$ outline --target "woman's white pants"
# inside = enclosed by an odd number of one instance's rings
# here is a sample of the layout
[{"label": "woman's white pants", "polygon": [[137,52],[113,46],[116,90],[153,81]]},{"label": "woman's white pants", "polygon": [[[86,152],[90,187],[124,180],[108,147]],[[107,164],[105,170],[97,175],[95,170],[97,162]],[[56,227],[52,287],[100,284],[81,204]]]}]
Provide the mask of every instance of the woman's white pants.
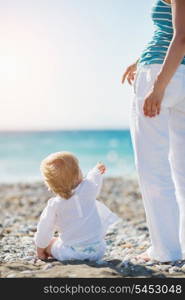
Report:
[{"label": "woman's white pants", "polygon": [[147,223],[149,230],[151,246],[147,251],[149,256],[153,259],[163,262],[168,261],[179,260],[185,258],[185,65],[180,65],[168,85],[162,102],[160,114],[152,118],[144,116],[143,109],[144,101],[145,97],[150,90],[159,71],[162,65],[158,64],[140,66],[137,71],[134,83],[134,97],[131,105],[130,118],[130,125],[131,135],[134,151],[136,169],[138,173],[138,178],[145,210]]}]

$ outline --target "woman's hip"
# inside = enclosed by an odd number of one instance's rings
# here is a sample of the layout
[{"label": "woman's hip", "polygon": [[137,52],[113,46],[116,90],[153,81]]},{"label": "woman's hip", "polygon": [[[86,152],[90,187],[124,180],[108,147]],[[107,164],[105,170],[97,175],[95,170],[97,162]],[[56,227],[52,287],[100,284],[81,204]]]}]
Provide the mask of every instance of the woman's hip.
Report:
[{"label": "woman's hip", "polygon": [[[178,107],[180,109],[185,111],[185,65],[180,64],[167,86],[165,90],[164,96],[161,104],[161,108],[174,108]],[[135,79],[133,85],[134,94],[134,98],[140,106],[144,104],[144,100],[147,95],[151,90],[158,75],[161,69],[162,65],[160,64],[151,64],[147,65],[139,65],[135,75]]]}]

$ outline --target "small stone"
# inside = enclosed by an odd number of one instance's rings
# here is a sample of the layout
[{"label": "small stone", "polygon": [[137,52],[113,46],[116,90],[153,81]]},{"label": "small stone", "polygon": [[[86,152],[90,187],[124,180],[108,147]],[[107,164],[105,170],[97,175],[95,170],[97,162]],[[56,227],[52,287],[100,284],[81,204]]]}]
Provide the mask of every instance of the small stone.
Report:
[{"label": "small stone", "polygon": [[50,263],[48,264],[46,264],[42,269],[43,271],[44,269],[44,271],[52,268],[54,266]]},{"label": "small stone", "polygon": [[15,273],[11,273],[7,275],[6,278],[15,278],[16,276],[16,274]]},{"label": "small stone", "polygon": [[74,278],[78,276],[75,274],[71,274],[67,276],[69,277],[67,278]]},{"label": "small stone", "polygon": [[144,245],[140,245],[139,248],[141,250],[145,249],[147,247]]},{"label": "small stone", "polygon": [[4,261],[6,261],[6,262],[10,260],[12,257],[12,256],[13,255],[9,254],[5,256]]},{"label": "small stone", "polygon": [[171,265],[159,265],[158,268],[160,270],[165,272],[170,270],[169,269],[171,268]]},{"label": "small stone", "polygon": [[119,267],[123,267],[128,268],[128,267],[130,264],[130,260],[126,260],[122,261],[119,265]]},{"label": "small stone", "polygon": [[180,271],[180,269],[178,267],[174,266],[175,267],[171,267],[169,270],[169,273],[172,274]]},{"label": "small stone", "polygon": [[185,272],[185,263],[182,267],[181,265],[181,271]]},{"label": "small stone", "polygon": [[23,274],[29,274],[33,272],[34,271],[29,270],[26,270],[21,272]]},{"label": "small stone", "polygon": [[137,230],[143,231],[147,231],[149,229],[145,226],[141,226],[137,228],[139,229]]},{"label": "small stone", "polygon": [[29,261],[34,259],[34,257],[32,256],[27,256],[22,259],[25,260]]},{"label": "small stone", "polygon": [[113,242],[113,240],[109,239],[111,240],[107,240],[106,242],[107,246],[112,244]]},{"label": "small stone", "polygon": [[123,248],[132,248],[134,246],[130,243],[126,243],[120,246]]}]

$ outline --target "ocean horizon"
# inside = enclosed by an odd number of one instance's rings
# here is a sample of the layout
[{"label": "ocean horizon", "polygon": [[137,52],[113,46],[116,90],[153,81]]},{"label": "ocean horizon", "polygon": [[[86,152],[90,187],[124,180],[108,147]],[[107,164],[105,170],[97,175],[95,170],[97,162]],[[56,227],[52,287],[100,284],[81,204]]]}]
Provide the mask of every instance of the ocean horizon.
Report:
[{"label": "ocean horizon", "polygon": [[40,163],[43,158],[52,152],[65,151],[69,151],[75,154],[78,158],[84,175],[99,161],[103,161],[107,167],[107,172],[105,176],[110,177],[116,177],[118,176],[130,178],[137,177],[134,162],[133,150],[130,133],[130,129],[90,129],[74,130],[67,129],[63,130],[27,130],[23,131],[15,130],[4,130],[0,132],[0,163],[1,167],[0,178],[0,183],[29,182],[41,181],[42,179],[40,172]]}]

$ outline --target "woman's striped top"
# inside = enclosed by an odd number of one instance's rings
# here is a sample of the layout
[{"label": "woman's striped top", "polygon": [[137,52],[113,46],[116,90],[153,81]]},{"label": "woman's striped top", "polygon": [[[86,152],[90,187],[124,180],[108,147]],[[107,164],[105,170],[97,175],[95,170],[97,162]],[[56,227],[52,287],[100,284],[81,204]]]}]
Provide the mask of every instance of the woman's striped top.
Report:
[{"label": "woman's striped top", "polygon": [[[142,53],[138,62],[138,64],[162,64],[165,58],[168,48],[173,36],[172,13],[171,4],[168,3],[163,0],[156,0],[152,8],[151,16],[155,27],[154,34],[152,40],[147,44]],[[181,64],[185,64],[185,57],[184,57],[181,63]]]}]

